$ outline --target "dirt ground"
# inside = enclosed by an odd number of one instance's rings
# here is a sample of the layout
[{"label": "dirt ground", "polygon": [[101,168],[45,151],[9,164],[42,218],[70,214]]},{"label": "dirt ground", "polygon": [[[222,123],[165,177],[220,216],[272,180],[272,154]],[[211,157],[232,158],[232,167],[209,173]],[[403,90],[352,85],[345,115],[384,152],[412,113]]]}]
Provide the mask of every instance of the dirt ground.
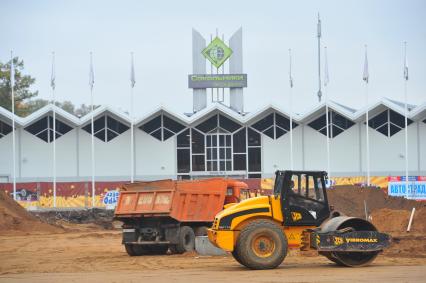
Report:
[{"label": "dirt ground", "polygon": [[[205,257],[195,254],[129,257],[125,252],[121,242],[121,231],[113,229],[119,227],[105,211],[93,211],[29,213],[0,191],[0,282],[147,282],[151,283],[162,282],[333,282],[425,282],[426,274],[426,207],[421,203],[387,197],[379,190],[351,190],[343,188],[330,193],[332,202],[337,209],[345,213],[362,216],[364,212],[364,199],[369,204],[372,221],[381,231],[391,233],[394,243],[368,267],[356,268],[338,267],[327,260],[310,252],[306,253],[291,251],[281,266],[275,270],[252,271],[241,266],[230,256]],[[410,234],[405,232],[412,206],[418,209]]]},{"label": "dirt ground", "polygon": [[[121,244],[121,232],[96,229],[89,225],[80,224],[72,227],[66,227],[68,232],[39,234],[17,235],[0,235],[0,282],[172,282],[308,282],[375,282],[424,282],[426,274],[426,256],[405,253],[403,248],[394,248],[379,257],[371,266],[360,268],[345,268],[336,266],[323,257],[308,255],[301,255],[297,252],[291,252],[280,267],[274,270],[254,271],[247,270],[238,264],[231,256],[209,257],[203,257],[195,254],[131,257],[126,254]],[[421,237],[416,240],[425,243],[425,237],[410,235],[407,237]],[[399,241],[404,241],[406,236],[402,235]]]}]

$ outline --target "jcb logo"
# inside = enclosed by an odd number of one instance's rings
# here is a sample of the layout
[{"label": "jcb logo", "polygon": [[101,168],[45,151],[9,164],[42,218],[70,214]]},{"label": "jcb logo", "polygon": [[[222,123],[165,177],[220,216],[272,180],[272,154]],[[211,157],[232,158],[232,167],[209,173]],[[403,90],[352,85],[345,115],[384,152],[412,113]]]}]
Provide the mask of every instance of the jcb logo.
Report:
[{"label": "jcb logo", "polygon": [[298,221],[302,219],[302,217],[301,213],[297,212],[291,212],[291,216],[293,221],[295,222]]},{"label": "jcb logo", "polygon": [[342,237],[334,237],[334,245],[336,246],[340,245],[344,243],[344,241]]}]

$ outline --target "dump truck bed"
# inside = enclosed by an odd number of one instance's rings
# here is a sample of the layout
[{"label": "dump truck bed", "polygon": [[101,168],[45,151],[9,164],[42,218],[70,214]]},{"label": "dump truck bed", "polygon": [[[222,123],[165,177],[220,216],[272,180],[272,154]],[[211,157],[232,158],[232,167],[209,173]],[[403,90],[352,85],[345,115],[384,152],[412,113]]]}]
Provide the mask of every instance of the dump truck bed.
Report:
[{"label": "dump truck bed", "polygon": [[214,179],[191,181],[181,181],[165,180],[149,182],[140,182],[124,185],[121,191],[115,213],[115,218],[143,217],[164,216],[171,217],[181,222],[211,222],[216,214],[223,209],[224,202],[227,191],[228,183],[227,179],[216,178]]}]

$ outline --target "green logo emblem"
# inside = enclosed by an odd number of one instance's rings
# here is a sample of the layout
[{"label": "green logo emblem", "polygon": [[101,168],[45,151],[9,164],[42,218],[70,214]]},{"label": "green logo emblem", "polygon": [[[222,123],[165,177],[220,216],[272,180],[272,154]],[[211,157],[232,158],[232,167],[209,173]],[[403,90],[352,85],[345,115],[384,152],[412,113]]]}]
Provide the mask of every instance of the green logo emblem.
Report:
[{"label": "green logo emblem", "polygon": [[217,37],[212,40],[211,42],[202,52],[205,58],[209,60],[216,68],[218,68],[232,55],[232,51],[222,40]]}]

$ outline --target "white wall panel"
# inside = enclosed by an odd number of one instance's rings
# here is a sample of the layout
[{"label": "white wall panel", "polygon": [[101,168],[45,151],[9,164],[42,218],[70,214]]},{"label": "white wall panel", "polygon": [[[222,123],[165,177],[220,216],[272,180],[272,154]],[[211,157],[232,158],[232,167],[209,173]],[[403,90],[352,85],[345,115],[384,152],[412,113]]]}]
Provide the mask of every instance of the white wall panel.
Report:
[{"label": "white wall panel", "polygon": [[[291,134],[287,133],[278,139],[274,140],[264,135],[262,139],[263,145],[262,143],[263,166],[262,166],[265,177],[273,175],[276,170],[287,170],[291,169],[290,154],[290,135]],[[295,170],[302,170],[302,127],[298,125],[293,131],[293,149],[294,157],[293,155],[294,167]]]},{"label": "white wall panel", "polygon": [[136,163],[136,176],[145,177],[151,179],[165,178],[176,177],[176,144],[175,146],[176,135],[163,142],[160,141],[146,133],[138,129],[135,129],[135,139],[136,151],[135,149],[136,157],[135,161]]}]

